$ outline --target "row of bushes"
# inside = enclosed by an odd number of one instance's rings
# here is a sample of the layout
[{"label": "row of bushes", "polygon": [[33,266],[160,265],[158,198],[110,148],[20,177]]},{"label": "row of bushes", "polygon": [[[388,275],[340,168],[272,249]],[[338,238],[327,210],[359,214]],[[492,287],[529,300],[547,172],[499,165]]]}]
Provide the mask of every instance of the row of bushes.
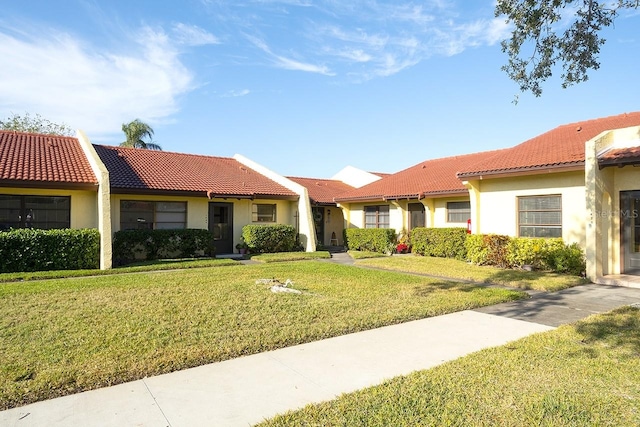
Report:
[{"label": "row of bushes", "polygon": [[[183,230],[123,230],[115,233],[113,245],[113,256],[115,265],[122,265],[138,259],[150,260],[172,258],[188,258],[202,256],[215,256],[215,250],[213,236],[207,229],[185,229]],[[287,252],[301,249],[297,243],[297,234],[295,228],[289,225],[247,225],[242,228],[242,238],[247,249],[253,253],[264,253]]]},{"label": "row of bushes", "polygon": [[[421,227],[411,230],[408,241],[412,252],[423,256],[444,257],[468,261],[480,265],[491,265],[503,268],[527,268],[579,275],[587,269],[583,250],[576,244],[567,245],[559,238],[554,239],[514,237],[499,235],[469,235],[465,228],[427,228]],[[344,231],[347,249],[385,253],[392,252],[397,242],[394,229],[348,229]]]},{"label": "row of bushes", "polygon": [[16,229],[0,233],[0,273],[17,272],[26,272],[50,270],[91,269],[99,268],[100,246],[100,236],[97,229],[56,229],[52,230],[30,229]]},{"label": "row of bushes", "polygon": [[115,233],[113,244],[113,259],[115,265],[122,265],[138,259],[150,260],[172,258],[190,258],[200,256],[215,256],[212,233],[204,229],[185,229],[165,230],[161,229],[153,230],[141,229],[143,230],[122,230]]},{"label": "row of bushes", "polygon": [[498,235],[468,235],[465,244],[467,251],[467,259],[475,264],[484,265],[493,265],[504,268],[522,268],[526,266],[533,269],[555,271],[555,272],[579,275],[585,272],[586,264],[583,250],[575,243],[568,245],[559,238],[520,238]]}]

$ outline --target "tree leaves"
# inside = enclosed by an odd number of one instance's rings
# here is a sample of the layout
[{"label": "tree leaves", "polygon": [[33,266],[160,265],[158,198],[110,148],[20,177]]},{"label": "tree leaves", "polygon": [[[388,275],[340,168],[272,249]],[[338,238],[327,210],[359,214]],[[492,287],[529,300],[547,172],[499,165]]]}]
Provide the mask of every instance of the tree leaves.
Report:
[{"label": "tree leaves", "polygon": [[518,84],[522,92],[530,92],[536,96],[542,95],[542,84],[551,76],[557,64],[562,66],[562,87],[566,88],[571,85],[587,81],[589,71],[598,69],[600,65],[599,58],[600,48],[607,41],[599,35],[603,29],[612,25],[622,8],[639,8],[640,0],[620,0],[613,2],[594,0],[498,0],[495,10],[495,17],[505,16],[507,24],[514,25],[510,38],[502,41],[502,51],[508,55],[508,62],[502,68],[512,80]]},{"label": "tree leaves", "polygon": [[[119,145],[125,147],[145,149],[156,150],[163,150],[159,145],[152,142],[154,132],[150,125],[147,124],[138,119],[136,119],[131,122],[122,125],[122,130],[125,134],[126,140]],[[145,139],[149,139],[148,143]]]}]

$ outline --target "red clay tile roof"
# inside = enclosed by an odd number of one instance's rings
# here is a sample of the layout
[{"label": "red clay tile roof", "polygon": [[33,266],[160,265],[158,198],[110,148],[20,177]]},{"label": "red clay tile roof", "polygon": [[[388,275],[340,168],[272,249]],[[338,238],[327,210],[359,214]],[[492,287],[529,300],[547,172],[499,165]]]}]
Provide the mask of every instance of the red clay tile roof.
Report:
[{"label": "red clay tile roof", "polygon": [[97,186],[97,179],[77,139],[78,138],[17,132],[13,131],[0,131],[0,182],[4,185],[12,185],[29,183],[30,187],[41,185],[48,187],[63,186]]},{"label": "red clay tile roof", "polygon": [[386,177],[355,190],[342,194],[334,200],[339,201],[407,199],[419,199],[430,196],[452,194],[467,193],[467,188],[456,177],[456,172],[461,169],[466,168],[470,165],[497,155],[502,150],[496,150],[424,161],[414,166]]},{"label": "red clay tile roof", "polygon": [[339,180],[321,179],[294,177],[286,177],[289,179],[307,188],[311,202],[317,204],[324,204],[335,205],[334,198],[341,194],[354,189],[355,188]]},{"label": "red clay tile roof", "polygon": [[621,167],[627,165],[635,165],[640,164],[640,147],[628,147],[626,148],[615,148],[606,152],[599,157],[598,162],[600,167],[613,166],[617,166]]},{"label": "red clay tile roof", "polygon": [[109,172],[111,188],[115,191],[138,192],[155,192],[198,193],[205,196],[227,196],[249,198],[257,197],[262,198],[271,197],[276,198],[297,199],[298,195],[292,191],[251,169],[232,158],[205,156],[161,151],[94,145],[95,149]]},{"label": "red clay tile roof", "polygon": [[511,148],[492,158],[460,170],[458,177],[462,179],[471,177],[532,171],[541,169],[583,167],[585,159],[585,142],[593,138],[604,131],[614,129],[640,125],[640,112],[634,112],[624,114],[563,125]]}]

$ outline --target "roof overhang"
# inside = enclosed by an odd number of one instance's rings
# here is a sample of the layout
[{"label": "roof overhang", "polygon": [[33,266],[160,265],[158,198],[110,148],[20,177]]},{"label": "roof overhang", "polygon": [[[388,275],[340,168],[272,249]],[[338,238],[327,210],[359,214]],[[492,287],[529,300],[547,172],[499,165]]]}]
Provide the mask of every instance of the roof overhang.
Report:
[{"label": "roof overhang", "polygon": [[607,167],[617,167],[621,168],[625,166],[629,166],[640,167],[640,157],[631,157],[627,158],[619,159],[621,158],[613,159],[602,159],[598,161],[599,169],[603,169]]},{"label": "roof overhang", "polygon": [[568,164],[556,165],[547,165],[517,168],[506,170],[487,171],[464,173],[457,173],[457,178],[464,181],[490,179],[535,175],[554,173],[584,171],[585,162],[583,161]]},{"label": "roof overhang", "polygon": [[71,182],[49,181],[14,180],[0,180],[0,187],[15,188],[45,189],[75,190],[93,191],[98,192],[98,183],[77,183]]},{"label": "roof overhang", "polygon": [[254,200],[261,199],[280,200],[297,201],[300,197],[296,195],[280,195],[258,194],[229,194],[217,193],[213,191],[196,191],[174,190],[152,189],[120,188],[113,187],[111,189],[112,194],[135,195],[173,196],[176,197],[193,197],[198,198],[203,197],[209,199],[243,199]]}]

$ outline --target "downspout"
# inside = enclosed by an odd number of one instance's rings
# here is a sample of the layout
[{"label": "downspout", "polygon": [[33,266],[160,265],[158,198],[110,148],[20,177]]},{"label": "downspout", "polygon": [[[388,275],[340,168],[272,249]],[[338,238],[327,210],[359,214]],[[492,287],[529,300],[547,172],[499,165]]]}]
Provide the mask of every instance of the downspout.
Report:
[{"label": "downspout", "polygon": [[101,160],[87,136],[83,131],[77,130],[76,136],[94,173],[98,180],[98,193],[97,197],[98,215],[98,228],[100,235],[100,269],[104,270],[112,268],[112,238],[111,215],[111,199],[109,173],[104,164]]}]

